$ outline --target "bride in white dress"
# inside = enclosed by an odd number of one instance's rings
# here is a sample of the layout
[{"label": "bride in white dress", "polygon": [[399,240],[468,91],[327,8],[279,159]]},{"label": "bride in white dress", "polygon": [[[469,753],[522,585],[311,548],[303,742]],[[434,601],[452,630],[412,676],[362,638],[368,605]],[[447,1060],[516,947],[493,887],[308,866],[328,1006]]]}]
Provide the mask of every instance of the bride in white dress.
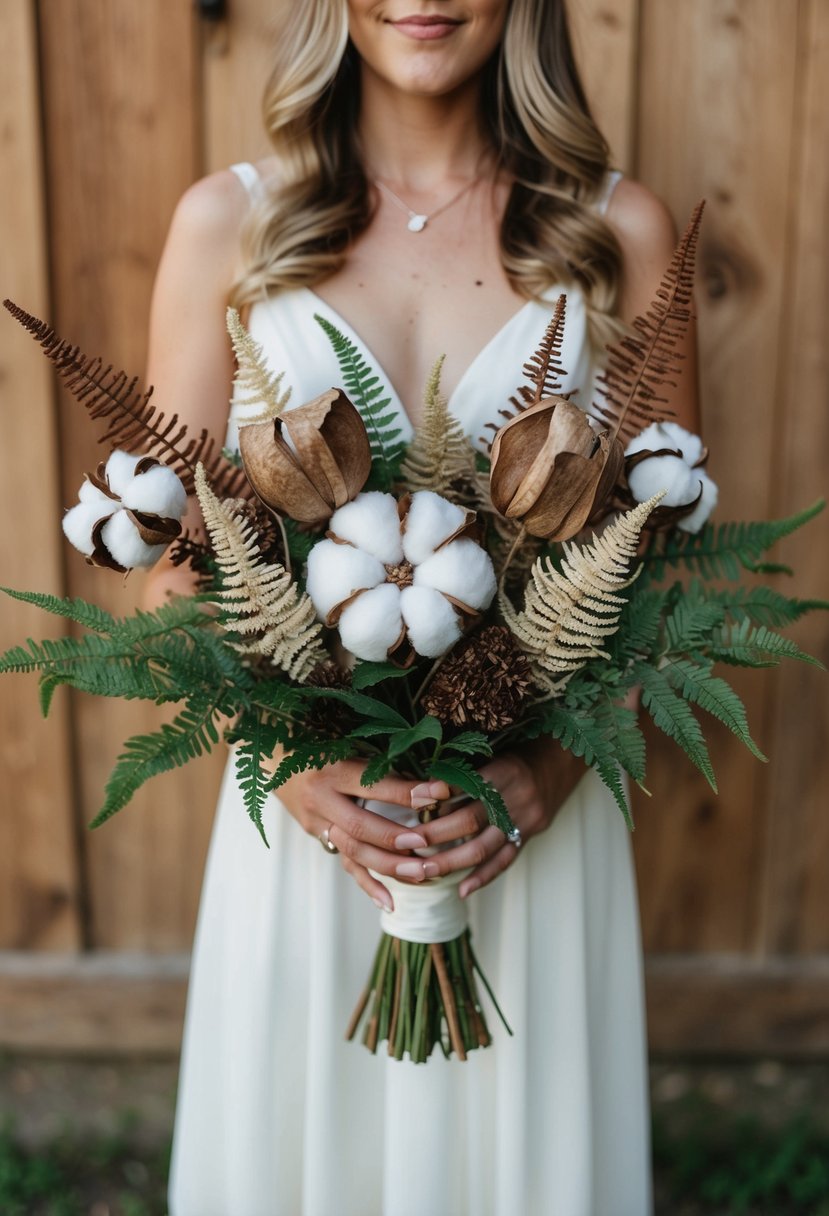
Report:
[{"label": "bride in white dress", "polygon": [[[494,1046],[461,1063],[433,1057],[425,1067],[396,1062],[342,1038],[376,945],[384,874],[406,876],[417,840],[357,806],[359,765],[343,764],[292,778],[266,808],[267,850],[248,820],[229,765],[217,810],[193,955],[170,1180],[170,1216],[647,1216],[651,1208],[642,968],[635,889],[627,830],[602,782],[566,753],[551,748],[498,758],[486,771],[501,790],[526,843],[518,851],[472,806],[421,829],[427,843],[475,835],[442,856],[444,867],[476,866],[465,882],[476,949],[516,1035],[509,1040],[493,1017]],[[265,110],[277,155],[257,165],[239,164],[196,183],[178,204],[152,300],[150,375],[161,406],[235,444],[241,408],[227,409],[233,368],[223,320],[228,300],[244,305],[247,325],[300,404],[340,381],[336,359],[313,314],[320,312],[351,338],[386,381],[405,434],[417,425],[422,386],[437,355],[445,351],[444,383],[452,410],[474,440],[506,403],[562,289],[568,298],[562,365],[587,406],[597,346],[613,315],[628,320],[646,307],[676,241],[668,211],[645,188],[608,171],[606,146],[589,116],[573,62],[561,0],[307,0],[284,9]],[[185,589],[181,573],[165,567],[150,576],[148,602]],[[414,783],[389,777],[372,792],[377,799],[410,807]],[[696,430],[692,373],[671,402],[681,421]],[[327,829],[340,854],[332,856],[316,840]]]}]

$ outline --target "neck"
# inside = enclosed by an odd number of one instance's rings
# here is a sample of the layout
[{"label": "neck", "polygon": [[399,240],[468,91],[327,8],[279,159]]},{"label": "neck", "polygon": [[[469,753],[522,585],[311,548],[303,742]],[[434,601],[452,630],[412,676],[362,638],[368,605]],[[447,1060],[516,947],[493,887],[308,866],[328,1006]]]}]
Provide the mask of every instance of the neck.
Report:
[{"label": "neck", "polygon": [[425,97],[401,93],[363,66],[362,95],[359,131],[368,176],[390,181],[413,193],[440,190],[450,181],[461,182],[478,177],[489,145],[482,128],[478,106],[479,90],[477,81],[472,81],[449,97]]}]

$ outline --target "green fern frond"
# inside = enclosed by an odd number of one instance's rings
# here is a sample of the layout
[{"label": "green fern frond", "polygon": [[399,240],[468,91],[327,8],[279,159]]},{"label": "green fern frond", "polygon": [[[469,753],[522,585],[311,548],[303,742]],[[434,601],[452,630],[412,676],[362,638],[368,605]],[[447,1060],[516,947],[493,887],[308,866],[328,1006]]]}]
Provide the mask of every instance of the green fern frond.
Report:
[{"label": "green fern frond", "polygon": [[423,417],[408,448],[401,467],[401,476],[410,491],[429,490],[444,496],[455,483],[462,480],[471,485],[475,477],[475,451],[457,419],[450,413],[446,400],[440,391],[440,378],[445,356],[441,356],[433,368],[426,386]]},{"label": "green fern frond", "polygon": [[586,764],[596,769],[603,782],[611,792],[630,830],[634,829],[624,784],[621,776],[617,751],[612,741],[608,739],[606,731],[592,716],[573,710],[558,702],[553,702],[546,711],[544,721],[545,730],[567,750],[577,757],[583,758]]},{"label": "green fern frond", "polygon": [[747,620],[756,625],[778,627],[792,623],[811,611],[829,610],[829,602],[820,600],[805,600],[789,597],[768,586],[738,586],[717,591],[709,589],[709,597],[721,604],[728,615],[737,623]]},{"label": "green fern frond", "polygon": [[737,580],[742,568],[756,573],[787,571],[786,567],[762,562],[761,558],[776,542],[803,526],[823,510],[825,503],[821,500],[808,508],[791,516],[776,521],[723,523],[717,526],[708,524],[697,534],[683,534],[678,531],[669,536],[661,550],[653,547],[643,556],[642,561],[655,579],[661,579],[666,568],[684,568],[698,573],[707,579],[722,577]]},{"label": "green fern frond", "polygon": [[763,626],[752,626],[750,620],[745,619],[737,625],[723,627],[715,631],[706,652],[711,659],[731,665],[750,667],[762,667],[775,666],[784,658],[805,662],[823,669],[823,663],[800,648],[795,642]]},{"label": "green fern frond", "polygon": [[372,459],[372,475],[367,487],[389,491],[398,479],[404,450],[398,416],[391,407],[391,396],[381,383],[379,375],[369,366],[353,342],[324,317],[315,313],[315,318],[328,337],[337,358],[343,378],[343,388],[359,412],[368,430]]},{"label": "green fern frond", "polygon": [[635,678],[642,686],[642,703],[658,728],[675,741],[703,774],[716,793],[717,789],[715,777],[707,747],[700,727],[688,703],[675,691],[664,672],[644,663],[635,664]]},{"label": "green fern frond", "polygon": [[66,618],[97,633],[107,634],[112,632],[116,624],[116,619],[104,609],[78,598],[71,599],[40,593],[23,591],[1,586],[0,591],[14,599],[31,604],[51,614]]},{"label": "green fern frond", "polygon": [[301,591],[283,565],[262,562],[254,526],[249,520],[221,503],[209,487],[203,469],[198,467],[195,478],[197,493],[222,579],[222,588],[217,597],[223,609],[223,628],[234,633],[256,635],[251,641],[234,643],[241,652],[266,655],[292,678],[302,682],[327,655],[320,640],[321,629],[311,599]]},{"label": "green fern frond", "polygon": [[226,321],[237,363],[237,371],[234,380],[234,404],[244,407],[259,405],[263,407],[257,414],[245,414],[240,421],[241,426],[275,419],[283,412],[291,395],[291,388],[281,389],[284,372],[275,373],[270,370],[262,345],[253,339],[243,324],[236,309],[229,307],[226,314]]},{"label": "green fern frond", "polygon": [[268,784],[269,789],[277,789],[292,776],[308,769],[321,769],[327,765],[352,756],[354,748],[353,740],[345,739],[333,739],[296,744],[281,760]]},{"label": "green fern frond", "polygon": [[695,703],[722,723],[760,760],[767,760],[749,733],[745,707],[737,693],[722,679],[712,675],[709,668],[681,657],[669,663],[662,670],[667,680],[680,694],[687,701]]},{"label": "green fern frond", "polygon": [[165,723],[159,731],[129,739],[107,783],[104,804],[89,826],[97,828],[128,803],[140,786],[153,777],[178,767],[212,749],[219,741],[216,719],[219,713],[217,700],[207,701],[193,698],[171,723]]},{"label": "green fern frond", "polygon": [[680,591],[672,608],[666,617],[664,623],[666,645],[668,653],[683,654],[694,651],[709,641],[714,628],[720,625],[725,617],[725,610],[719,601],[708,596],[707,591],[698,580],[693,580],[686,589]]},{"label": "green fern frond", "polygon": [[618,631],[611,640],[610,651],[620,662],[626,659],[649,656],[656,653],[669,594],[667,590],[650,588],[641,592],[635,584],[633,592],[623,610]]},{"label": "green fern frond", "polygon": [[262,762],[272,759],[275,749],[285,741],[285,733],[273,725],[264,722],[257,714],[247,714],[236,727],[244,740],[235,752],[235,766],[237,782],[249,817],[259,832],[266,846],[268,845],[262,818],[270,787],[271,775]]}]

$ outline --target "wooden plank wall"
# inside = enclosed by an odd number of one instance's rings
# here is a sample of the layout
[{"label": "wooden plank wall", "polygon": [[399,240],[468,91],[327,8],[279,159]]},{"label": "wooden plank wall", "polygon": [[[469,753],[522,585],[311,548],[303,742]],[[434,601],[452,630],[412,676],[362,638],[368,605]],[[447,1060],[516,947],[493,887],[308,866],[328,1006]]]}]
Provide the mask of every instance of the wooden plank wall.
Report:
[{"label": "wooden plank wall", "polygon": [[[826,488],[829,284],[827,131],[829,63],[829,8],[820,0],[568,0],[587,91],[619,165],[665,197],[680,227],[700,195],[708,200],[701,245],[698,303],[705,428],[722,494],[721,518],[792,512]],[[231,0],[229,21],[200,27],[189,3],[158,0],[9,0],[0,34],[3,169],[18,185],[0,198],[0,231],[15,233],[3,288],[87,350],[140,372],[152,278],[175,200],[203,172],[268,153],[259,118],[259,95],[268,65],[268,7],[259,0]],[[0,751],[10,803],[0,821],[0,966],[0,1043],[103,1051],[176,1048],[186,966],[221,757],[155,782],[112,823],[93,835],[84,832],[123,738],[154,720],[146,711],[65,697],[48,725],[39,724],[33,687],[20,679],[0,685]],[[635,845],[646,946],[652,1046],[667,1050],[829,1051],[824,1012],[829,998],[829,925],[826,890],[827,684],[814,669],[794,666],[741,681],[756,738],[772,761],[761,767],[724,732],[713,731],[719,800],[672,749],[650,735],[652,798],[637,797]],[[61,395],[56,404],[45,365],[26,336],[0,326],[0,372],[9,445],[0,454],[5,517],[20,517],[24,500],[30,545],[3,534],[3,581],[97,597],[113,610],[128,612],[138,591],[66,554],[54,521],[97,456],[76,407]],[[829,525],[823,520],[782,547],[797,567],[801,594],[829,597],[825,562]],[[44,618],[3,605],[3,641],[43,632]],[[795,631],[802,644],[829,661],[827,622],[816,618]],[[28,468],[41,469],[35,502]],[[724,999],[740,1014],[723,1020]]]}]

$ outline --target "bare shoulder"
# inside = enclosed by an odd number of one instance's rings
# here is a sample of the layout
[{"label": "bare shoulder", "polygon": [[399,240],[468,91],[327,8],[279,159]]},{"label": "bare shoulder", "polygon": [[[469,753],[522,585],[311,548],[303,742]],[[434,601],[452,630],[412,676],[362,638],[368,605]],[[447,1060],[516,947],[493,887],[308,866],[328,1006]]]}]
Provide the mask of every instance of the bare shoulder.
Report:
[{"label": "bare shoulder", "polygon": [[622,178],[611,195],[605,218],[614,230],[621,247],[625,261],[648,261],[652,258],[670,257],[677,242],[677,229],[671,213],[665,203],[645,185],[627,178]]},{"label": "bare shoulder", "polygon": [[182,195],[176,207],[170,230],[170,239],[183,253],[200,251],[202,258],[207,251],[214,265],[233,267],[238,259],[241,227],[250,205],[247,191],[234,172],[226,169],[211,174],[193,183]]}]

